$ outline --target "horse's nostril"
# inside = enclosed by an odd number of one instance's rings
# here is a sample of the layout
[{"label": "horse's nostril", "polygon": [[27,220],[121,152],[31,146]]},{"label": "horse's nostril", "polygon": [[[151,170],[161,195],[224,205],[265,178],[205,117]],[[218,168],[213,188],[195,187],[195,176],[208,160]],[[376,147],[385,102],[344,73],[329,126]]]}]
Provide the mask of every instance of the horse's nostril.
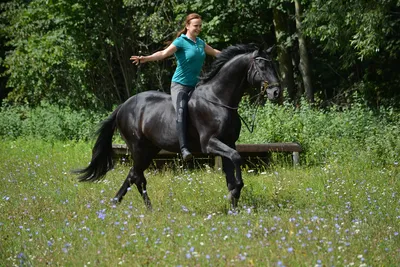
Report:
[{"label": "horse's nostril", "polygon": [[274,97],[277,98],[279,97],[279,90],[275,90],[274,93]]}]

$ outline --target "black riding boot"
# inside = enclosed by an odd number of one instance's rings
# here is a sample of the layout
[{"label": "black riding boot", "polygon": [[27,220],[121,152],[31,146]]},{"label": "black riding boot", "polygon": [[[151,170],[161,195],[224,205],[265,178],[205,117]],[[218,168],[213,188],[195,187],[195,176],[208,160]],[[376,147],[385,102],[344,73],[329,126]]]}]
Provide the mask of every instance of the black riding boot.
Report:
[{"label": "black riding boot", "polygon": [[188,160],[192,158],[192,154],[190,152],[187,148],[187,112],[188,94],[184,92],[179,92],[177,98],[177,130],[178,138],[182,155],[184,161]]}]

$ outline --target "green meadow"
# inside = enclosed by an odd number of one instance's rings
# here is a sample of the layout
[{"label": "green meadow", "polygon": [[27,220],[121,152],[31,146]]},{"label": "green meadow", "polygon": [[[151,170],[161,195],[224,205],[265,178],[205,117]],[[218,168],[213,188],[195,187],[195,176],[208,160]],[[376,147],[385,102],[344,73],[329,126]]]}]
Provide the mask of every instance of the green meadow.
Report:
[{"label": "green meadow", "polygon": [[400,260],[400,181],[400,172],[397,161],[390,164],[377,164],[365,155],[355,155],[350,161],[332,156],[325,162],[317,165],[303,164],[295,168],[288,163],[276,162],[257,171],[244,167],[244,184],[238,212],[234,212],[229,209],[225,179],[222,173],[207,166],[194,170],[187,169],[183,166],[162,170],[150,169],[146,171],[149,195],[153,203],[153,212],[147,211],[135,187],[129,191],[120,205],[113,205],[111,201],[130,168],[129,164],[118,164],[100,183],[79,183],[70,170],[86,166],[90,160],[91,144],[86,142],[58,141],[19,138],[12,140],[2,140],[0,147],[0,266],[246,266],[396,266]]},{"label": "green meadow", "polygon": [[[91,158],[91,151],[94,141],[91,134],[96,128],[96,124],[107,115],[84,111],[76,111],[47,104],[36,108],[16,106],[1,108],[0,116],[0,266],[260,266],[397,266],[400,261],[400,166],[400,114],[391,109],[370,110],[362,105],[355,105],[347,109],[333,107],[328,110],[318,110],[305,104],[296,110],[289,104],[279,106],[268,103],[258,109],[255,131],[251,133],[244,127],[238,143],[298,142],[304,150],[300,155],[300,166],[293,167],[289,155],[273,152],[269,166],[243,166],[244,185],[237,213],[230,209],[225,179],[220,170],[201,165],[195,169],[188,169],[178,161],[173,168],[146,169],[147,187],[153,206],[153,212],[147,211],[135,186],[128,192],[121,204],[113,205],[112,200],[125,178],[130,167],[130,161],[121,162],[99,183],[80,183],[70,171],[87,166]],[[255,109],[244,100],[240,113],[250,124]],[[116,133],[114,143],[122,143]]]}]

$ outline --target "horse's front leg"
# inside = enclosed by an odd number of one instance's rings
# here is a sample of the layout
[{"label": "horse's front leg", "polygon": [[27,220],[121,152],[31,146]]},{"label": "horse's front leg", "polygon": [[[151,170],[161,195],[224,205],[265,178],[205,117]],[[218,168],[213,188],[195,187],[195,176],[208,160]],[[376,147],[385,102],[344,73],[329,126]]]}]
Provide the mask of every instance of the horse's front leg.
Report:
[{"label": "horse's front leg", "polygon": [[207,148],[208,153],[214,154],[222,156],[223,162],[223,169],[225,173],[232,206],[235,210],[240,197],[241,191],[244,185],[242,177],[241,166],[241,156],[234,148],[230,147],[219,140],[215,138],[211,138],[208,143]]},{"label": "horse's front leg", "polygon": [[239,200],[240,193],[239,191],[239,196],[233,197],[233,192],[237,191],[237,186],[235,174],[235,168],[231,160],[227,158],[223,157],[222,158],[222,167],[225,174],[226,178],[227,187],[229,192],[228,198],[231,202],[232,208],[236,210],[238,200]]}]

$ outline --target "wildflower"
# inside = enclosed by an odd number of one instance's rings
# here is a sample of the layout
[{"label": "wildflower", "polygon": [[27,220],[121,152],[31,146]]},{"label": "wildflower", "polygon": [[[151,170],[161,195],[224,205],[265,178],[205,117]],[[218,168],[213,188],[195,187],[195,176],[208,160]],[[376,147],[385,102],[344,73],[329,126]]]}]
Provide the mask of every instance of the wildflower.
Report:
[{"label": "wildflower", "polygon": [[106,216],[105,209],[101,210],[96,212],[98,216],[99,219],[104,220]]},{"label": "wildflower", "polygon": [[181,207],[184,212],[188,212],[189,211],[183,204],[182,207]]}]

